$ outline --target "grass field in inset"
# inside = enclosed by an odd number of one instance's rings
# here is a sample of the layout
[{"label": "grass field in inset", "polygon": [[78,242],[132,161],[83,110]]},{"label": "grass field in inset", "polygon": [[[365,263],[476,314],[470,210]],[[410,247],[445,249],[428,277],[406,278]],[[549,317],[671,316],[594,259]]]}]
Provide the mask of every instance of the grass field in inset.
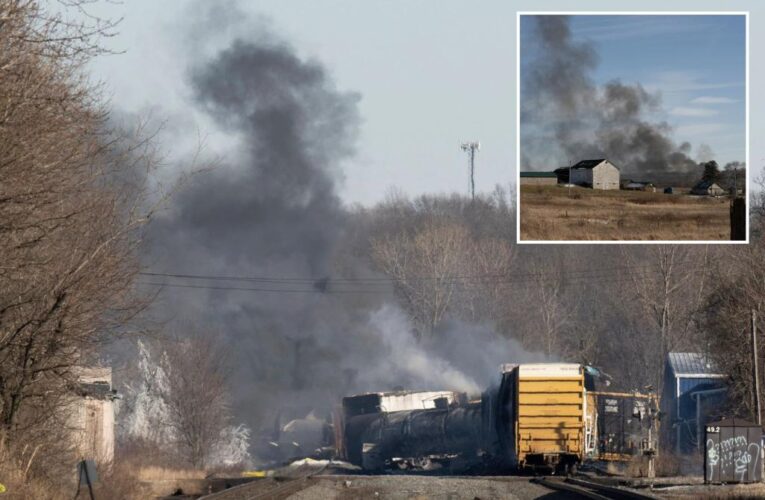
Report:
[{"label": "grass field in inset", "polygon": [[560,186],[529,186],[520,187],[520,241],[538,240],[553,241],[576,240],[689,240],[730,240],[730,200],[726,197],[716,198],[701,196],[691,196],[686,193],[667,194],[648,192],[615,190],[607,191],[578,187],[567,188]]}]

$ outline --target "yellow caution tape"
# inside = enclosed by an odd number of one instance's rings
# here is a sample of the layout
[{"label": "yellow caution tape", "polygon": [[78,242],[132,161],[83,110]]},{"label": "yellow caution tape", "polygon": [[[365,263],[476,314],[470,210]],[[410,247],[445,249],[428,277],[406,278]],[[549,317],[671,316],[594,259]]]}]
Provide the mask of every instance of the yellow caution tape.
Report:
[{"label": "yellow caution tape", "polygon": [[263,470],[265,471],[244,471],[242,474],[243,477],[266,477],[267,473],[267,471]]}]

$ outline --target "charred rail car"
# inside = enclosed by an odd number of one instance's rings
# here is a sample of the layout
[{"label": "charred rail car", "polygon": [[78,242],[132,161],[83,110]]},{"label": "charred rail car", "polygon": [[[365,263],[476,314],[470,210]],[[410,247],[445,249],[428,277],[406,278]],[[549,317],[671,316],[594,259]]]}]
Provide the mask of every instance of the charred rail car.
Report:
[{"label": "charred rail car", "polygon": [[[337,449],[342,458],[370,470],[379,469],[396,460],[415,462],[432,457],[448,457],[459,456],[464,459],[490,463],[508,470],[532,468],[555,471],[573,468],[584,459],[585,407],[584,367],[578,364],[556,363],[504,365],[499,386],[486,391],[478,401],[468,403],[458,398],[438,397],[434,399],[416,398],[410,393],[411,405],[388,412],[378,404],[384,393],[369,394],[344,398],[342,408],[335,419]],[[415,408],[418,403],[428,407]]]},{"label": "charred rail car", "polygon": [[650,394],[597,391],[587,391],[588,407],[588,419],[591,424],[591,444],[588,448],[588,458],[609,462],[628,462],[639,456],[650,456],[656,453],[658,434],[658,405],[656,395]]}]

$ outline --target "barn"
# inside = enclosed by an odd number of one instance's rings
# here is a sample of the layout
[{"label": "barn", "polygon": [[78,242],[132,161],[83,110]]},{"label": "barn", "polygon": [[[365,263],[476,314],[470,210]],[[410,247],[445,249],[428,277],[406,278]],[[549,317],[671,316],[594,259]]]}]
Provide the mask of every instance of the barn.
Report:
[{"label": "barn", "polygon": [[710,196],[721,196],[727,192],[717,184],[710,181],[701,181],[692,188],[691,194],[695,195]]},{"label": "barn", "polygon": [[558,181],[557,175],[553,172],[534,172],[529,171],[525,172],[520,172],[520,185],[556,185]]},{"label": "barn", "polygon": [[570,170],[570,183],[590,187],[594,189],[609,190],[618,190],[620,187],[620,170],[606,159],[595,159],[591,160],[584,160],[572,166]]}]

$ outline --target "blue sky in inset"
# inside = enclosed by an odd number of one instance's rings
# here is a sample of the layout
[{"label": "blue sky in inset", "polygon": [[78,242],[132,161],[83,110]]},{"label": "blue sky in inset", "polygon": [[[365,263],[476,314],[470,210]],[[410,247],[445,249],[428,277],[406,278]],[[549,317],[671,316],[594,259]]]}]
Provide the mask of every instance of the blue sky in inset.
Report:
[{"label": "blue sky in inset", "polygon": [[[591,76],[596,84],[601,85],[617,78],[626,84],[639,83],[650,92],[660,92],[662,100],[662,110],[648,117],[653,121],[667,121],[673,128],[673,138],[678,142],[689,141],[694,147],[693,157],[701,143],[710,146],[719,164],[745,160],[746,41],[745,16],[739,15],[573,15],[570,24],[574,41],[590,41],[599,55],[599,64]],[[524,15],[521,19],[521,73],[535,53],[532,34],[533,17]]]}]

